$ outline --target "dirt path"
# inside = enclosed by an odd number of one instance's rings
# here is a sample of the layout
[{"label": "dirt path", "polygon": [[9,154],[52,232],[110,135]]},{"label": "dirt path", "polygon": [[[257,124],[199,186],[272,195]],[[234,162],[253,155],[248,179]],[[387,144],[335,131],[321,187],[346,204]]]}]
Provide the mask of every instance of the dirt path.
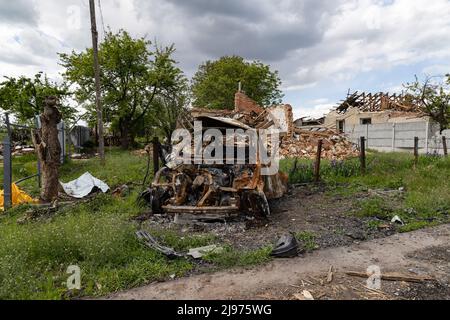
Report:
[{"label": "dirt path", "polygon": [[[211,274],[205,274],[147,286],[112,295],[107,299],[193,299],[197,300],[222,299],[292,299],[293,294],[308,290],[318,299],[426,299],[450,299],[450,225],[443,225],[438,227],[405,234],[398,234],[388,237],[343,247],[323,249],[298,258],[278,260],[264,266],[246,270],[236,270]],[[367,279],[355,278],[345,275],[344,271],[365,271],[371,265],[379,266],[382,272],[396,272],[432,276],[437,281],[415,284],[382,281],[382,289],[378,291],[371,291],[364,288]],[[335,270],[333,280],[329,283],[324,282],[331,265]]]}]

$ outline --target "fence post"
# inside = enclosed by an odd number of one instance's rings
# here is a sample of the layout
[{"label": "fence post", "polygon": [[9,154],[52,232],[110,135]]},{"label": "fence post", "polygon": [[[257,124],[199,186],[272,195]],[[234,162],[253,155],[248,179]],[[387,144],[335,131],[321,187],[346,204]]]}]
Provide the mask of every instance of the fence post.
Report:
[{"label": "fence post", "polygon": [[10,136],[8,135],[3,142],[3,147],[4,145],[3,151],[4,159],[3,157],[4,175],[3,179],[4,183],[4,210],[11,208],[12,204],[12,171],[11,156],[12,158],[11,151],[11,145]]},{"label": "fence post", "polygon": [[444,152],[444,156],[446,157],[448,156],[448,152],[447,145],[446,136],[443,135],[442,138],[443,148]]},{"label": "fence post", "polygon": [[419,139],[420,138],[416,137],[414,139],[414,166],[416,167],[418,165],[419,153]]},{"label": "fence post", "polygon": [[11,127],[9,119],[9,113],[5,113],[5,122],[7,130],[8,137],[11,139],[12,133],[11,131]]},{"label": "fence post", "polygon": [[158,137],[154,137],[153,140],[152,145],[153,143],[153,163],[154,173],[156,174],[159,170],[159,139]]},{"label": "fence post", "polygon": [[320,179],[320,169],[321,157],[323,141],[321,138],[318,142],[317,150],[317,154],[315,164],[315,182],[318,183]]},{"label": "fence post", "polygon": [[361,173],[364,174],[366,173],[366,144],[365,146],[366,141],[365,137],[360,137],[360,157],[361,169]]}]

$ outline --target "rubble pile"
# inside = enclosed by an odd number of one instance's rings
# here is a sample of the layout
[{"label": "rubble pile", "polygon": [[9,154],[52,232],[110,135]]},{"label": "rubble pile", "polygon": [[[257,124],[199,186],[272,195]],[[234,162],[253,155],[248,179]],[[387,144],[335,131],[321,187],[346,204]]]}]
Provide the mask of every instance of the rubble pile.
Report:
[{"label": "rubble pile", "polygon": [[291,138],[283,139],[283,140],[280,150],[280,156],[283,158],[296,158],[315,159],[317,155],[317,148],[319,140],[323,140],[321,158],[331,160],[343,160],[348,158],[357,157],[359,153],[356,146],[347,139],[346,137],[331,130],[314,131],[295,129],[295,135]]},{"label": "rubble pile", "polygon": [[[12,156],[19,156],[24,155],[31,154],[35,153],[35,149],[34,146],[29,145],[25,145],[15,144],[12,148]],[[0,159],[3,159],[3,144],[0,143]]]},{"label": "rubble pile", "polygon": [[[283,158],[296,158],[315,159],[317,154],[317,148],[319,140],[323,140],[322,152],[321,158],[331,160],[341,160],[358,156],[358,151],[355,145],[348,140],[345,136],[329,129],[321,128],[315,131],[296,128],[294,124],[293,117],[292,107],[288,105],[273,106],[268,108],[263,108],[254,101],[241,92],[237,92],[235,98],[235,110],[223,110],[193,109],[191,115],[193,119],[209,120],[213,118],[223,121],[227,118],[229,123],[238,126],[241,124],[243,129],[244,126],[255,129],[277,129],[281,137],[280,156]],[[212,123],[210,127],[215,127]]]}]

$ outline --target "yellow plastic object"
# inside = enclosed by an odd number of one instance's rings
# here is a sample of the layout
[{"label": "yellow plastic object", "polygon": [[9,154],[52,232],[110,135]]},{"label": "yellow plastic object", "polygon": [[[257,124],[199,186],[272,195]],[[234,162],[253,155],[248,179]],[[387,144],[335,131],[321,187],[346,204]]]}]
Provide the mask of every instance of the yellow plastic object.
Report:
[{"label": "yellow plastic object", "polygon": [[[38,201],[39,200],[34,199],[26,193],[19,188],[16,184],[12,184],[12,203],[13,205],[17,205],[27,203],[37,203]],[[3,211],[4,209],[4,191],[0,189],[0,210]]]}]

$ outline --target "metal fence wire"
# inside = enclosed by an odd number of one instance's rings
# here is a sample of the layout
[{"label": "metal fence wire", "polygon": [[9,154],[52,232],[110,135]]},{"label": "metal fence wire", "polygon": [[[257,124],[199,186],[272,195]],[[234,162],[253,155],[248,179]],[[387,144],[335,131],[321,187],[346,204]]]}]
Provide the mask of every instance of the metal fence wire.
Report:
[{"label": "metal fence wire", "polygon": [[[12,206],[12,182],[13,150],[14,142],[21,142],[25,141],[27,135],[32,135],[34,131],[40,129],[40,121],[38,116],[35,117],[35,126],[28,126],[10,123],[9,114],[3,114],[2,124],[0,126],[1,149],[0,147],[1,155],[0,159],[3,163],[3,179],[4,201],[4,208],[7,209]],[[66,134],[64,121],[58,124],[58,137],[61,147],[61,163],[64,163],[66,155]],[[39,188],[41,188],[41,165],[38,159],[36,165],[37,173],[20,179],[14,182],[16,184],[23,182],[30,179],[37,178]]]}]

